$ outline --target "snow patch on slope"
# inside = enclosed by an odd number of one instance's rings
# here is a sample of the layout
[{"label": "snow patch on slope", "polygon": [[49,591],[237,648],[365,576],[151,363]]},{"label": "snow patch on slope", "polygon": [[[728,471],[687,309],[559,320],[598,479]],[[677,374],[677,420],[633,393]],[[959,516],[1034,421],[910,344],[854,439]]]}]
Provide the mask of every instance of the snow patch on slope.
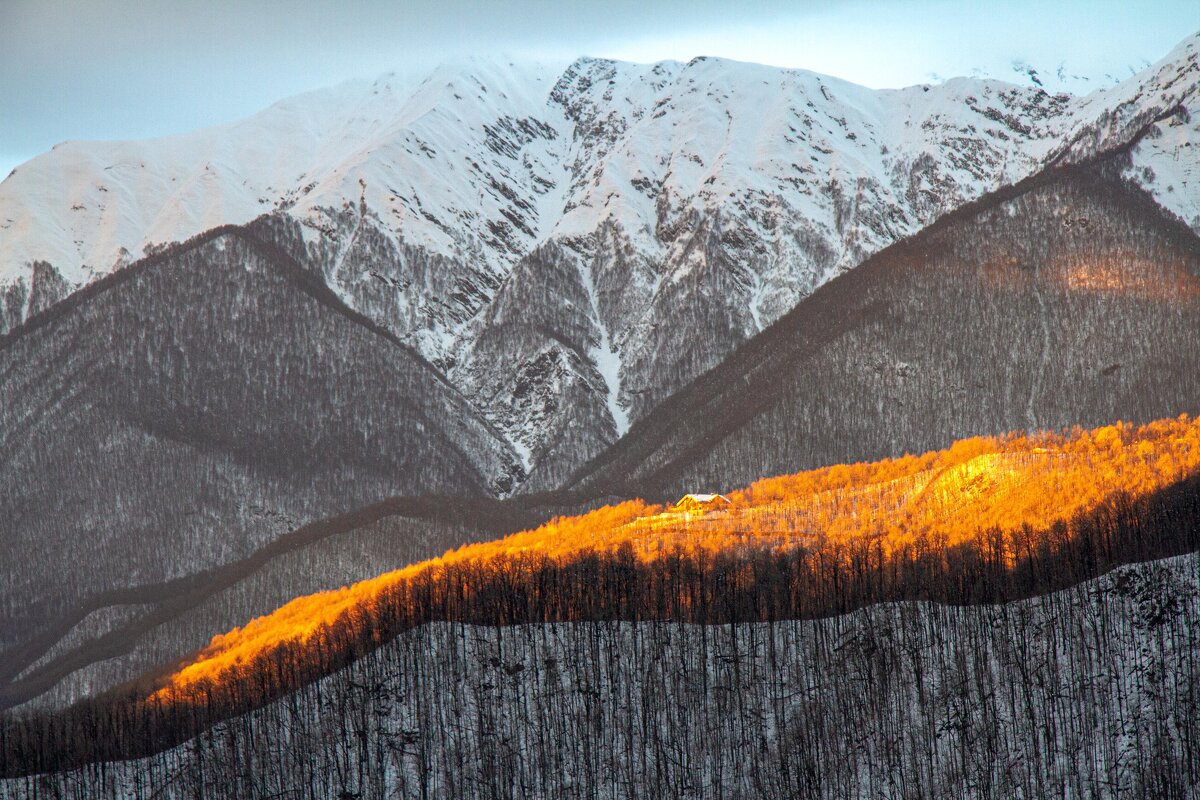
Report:
[{"label": "snow patch on slope", "polygon": [[620,356],[611,346],[607,329],[601,325],[601,340],[591,354],[607,388],[606,404],[614,422],[618,438],[624,435],[631,426],[627,411],[619,403],[620,387],[619,373],[621,366]]},{"label": "snow patch on slope", "polygon": [[621,384],[620,378],[621,358],[611,340],[608,328],[601,314],[596,286],[596,278],[590,266],[586,267],[580,266],[580,281],[586,292],[590,306],[590,312],[598,333],[598,339],[591,351],[590,355],[604,383],[605,389],[605,403],[615,427],[618,439],[628,431],[630,424],[627,411],[619,403]]},{"label": "snow patch on slope", "polygon": [[1169,119],[1157,123],[1152,134],[1146,138],[1133,150],[1130,164],[1124,175],[1142,186],[1165,208],[1177,215],[1200,235],[1200,103],[1195,102]]}]

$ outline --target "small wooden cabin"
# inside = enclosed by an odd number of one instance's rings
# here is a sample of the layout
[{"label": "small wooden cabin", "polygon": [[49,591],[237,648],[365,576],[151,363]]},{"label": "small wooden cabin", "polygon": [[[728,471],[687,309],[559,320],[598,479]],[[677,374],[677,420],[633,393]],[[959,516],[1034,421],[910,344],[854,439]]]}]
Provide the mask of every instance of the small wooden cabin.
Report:
[{"label": "small wooden cabin", "polygon": [[705,512],[729,509],[733,504],[726,496],[719,494],[686,494],[675,504],[674,508],[679,511],[690,512]]}]

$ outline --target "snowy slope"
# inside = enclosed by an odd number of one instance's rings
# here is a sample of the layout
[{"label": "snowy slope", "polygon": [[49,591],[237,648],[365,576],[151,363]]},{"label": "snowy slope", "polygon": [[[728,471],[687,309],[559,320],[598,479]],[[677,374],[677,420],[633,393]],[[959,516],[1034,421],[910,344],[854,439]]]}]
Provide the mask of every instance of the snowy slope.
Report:
[{"label": "snowy slope", "polygon": [[1134,148],[1127,175],[1148,190],[1161,205],[1183,220],[1196,232],[1200,234],[1200,101],[1194,98],[1180,113],[1154,125],[1151,133]]},{"label": "snowy slope", "polygon": [[[441,67],[426,75],[389,76],[294,97],[238,123],[148,142],[66,143],[20,167],[0,185],[0,330],[149,249],[214,227],[271,214],[273,230],[354,307],[392,329],[448,374],[524,455],[531,489],[552,486],[685,382],[709,368],[824,282],[953,208],[1044,168],[1124,144],[1146,125],[1193,96],[1198,82],[1196,36],[1158,64],[1111,89],[1076,98],[988,80],[955,79],[940,85],[877,92],[813,73],[711,59],[643,65],[584,58],[561,72],[541,65],[471,60]],[[1164,173],[1191,168],[1160,154],[1146,157]]]},{"label": "snowy slope", "polygon": [[[182,240],[219,224],[244,222],[285,204],[300,218],[316,207],[338,208],[360,199],[360,178],[367,182],[369,207],[390,215],[414,243],[449,252],[447,235],[431,224],[405,225],[412,212],[390,210],[396,192],[411,200],[420,190],[423,202],[446,214],[441,198],[452,194],[460,205],[488,207],[474,193],[477,187],[471,179],[452,180],[464,172],[458,164],[441,163],[432,174],[426,165],[439,147],[448,156],[484,123],[493,121],[510,108],[535,106],[539,84],[553,80],[533,70],[521,73],[477,63],[442,68],[419,80],[390,74],[372,82],[353,82],[287,99],[246,120],[178,136],[139,142],[66,142],[16,169],[1,185],[4,236],[0,243],[3,281],[11,282],[31,260],[49,260],[67,279],[77,283],[107,272],[150,246]],[[512,100],[492,104],[476,103],[484,79],[499,93],[514,92]]]}]

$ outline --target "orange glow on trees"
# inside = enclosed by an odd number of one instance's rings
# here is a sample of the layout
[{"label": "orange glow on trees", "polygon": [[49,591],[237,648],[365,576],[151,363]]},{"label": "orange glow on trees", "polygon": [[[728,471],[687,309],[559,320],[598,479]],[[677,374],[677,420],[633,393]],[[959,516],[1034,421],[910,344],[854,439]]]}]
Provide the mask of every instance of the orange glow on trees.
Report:
[{"label": "orange glow on trees", "polygon": [[[350,629],[359,649],[380,644],[406,618],[410,625],[441,618],[500,623],[586,618],[598,608],[618,616],[706,620],[712,605],[770,579],[781,586],[753,601],[755,609],[738,613],[753,618],[821,612],[887,596],[883,589],[847,589],[848,581],[867,580],[909,597],[921,582],[946,574],[948,559],[977,559],[988,570],[1009,570],[1070,546],[1067,522],[1125,498],[1145,497],[1200,470],[1200,422],[1183,416],[1136,427],[1121,423],[1097,429],[965,439],[944,450],[869,463],[846,464],[763,480],[728,495],[731,508],[694,515],[634,500],[553,522],[491,542],[471,545],[352,586],[295,599],[274,612],[220,636],[168,678],[152,697],[160,701],[189,700],[261,673],[281,652],[336,651]],[[805,600],[817,587],[851,598],[832,605]],[[480,597],[495,600],[496,614],[479,615]],[[721,586],[708,586],[715,565],[720,565]]]}]

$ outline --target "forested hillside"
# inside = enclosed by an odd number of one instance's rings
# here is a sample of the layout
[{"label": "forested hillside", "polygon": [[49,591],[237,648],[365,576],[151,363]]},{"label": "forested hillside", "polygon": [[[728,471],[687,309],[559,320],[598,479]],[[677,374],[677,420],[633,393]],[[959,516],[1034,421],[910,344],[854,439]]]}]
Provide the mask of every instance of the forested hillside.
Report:
[{"label": "forested hillside", "polygon": [[[521,795],[531,790],[585,796],[617,791],[705,797],[749,795],[850,797],[891,794],[1048,796],[1076,790],[1079,794],[1184,797],[1196,789],[1195,747],[1200,730],[1197,712],[1197,562],[1187,557],[1172,564],[1135,567],[1059,595],[1014,605],[955,609],[924,604],[890,605],[818,622],[701,627],[668,623],[610,624],[482,629],[439,625],[412,635],[328,685],[312,687],[291,704],[272,707],[251,723],[232,724],[205,749],[236,742],[241,769],[216,752],[213,768],[175,771],[183,787],[198,779],[233,787],[306,785],[364,790],[383,784],[418,794],[422,784],[458,796]],[[249,731],[294,723],[298,735],[344,710],[345,731],[307,739],[308,744],[253,756]],[[301,764],[285,778],[265,764]],[[374,747],[361,748],[360,729]],[[245,769],[262,765],[258,780]],[[195,766],[199,752],[182,760]]]},{"label": "forested hillside", "polygon": [[[635,639],[670,629],[651,621],[707,625],[713,636],[752,636],[758,625],[842,615],[884,602],[929,601],[954,605],[1003,604],[1037,595],[1037,603],[1059,603],[1054,594],[1126,563],[1193,551],[1200,546],[1200,423],[1185,417],[1135,428],[1124,424],[1090,431],[967,440],[948,450],[870,464],[845,465],[764,481],[730,496],[730,509],[694,514],[630,501],[491,542],[473,545],[341,590],[302,597],[213,641],[199,655],[169,670],[63,711],[12,715],[2,734],[6,774],[156,753],[234,715],[271,702],[297,703],[295,691],[365,657],[371,665],[405,648],[404,642],[434,634],[411,632],[444,621],[499,626],[616,620],[645,623],[630,629]],[[300,746],[332,754],[341,746],[335,735]],[[1133,591],[1138,602],[1158,602],[1154,582]],[[1112,651],[1091,647],[1096,659],[1129,658],[1117,645]],[[1171,614],[1190,612],[1186,595],[1169,600]],[[1169,750],[1191,740],[1190,728],[1162,743]],[[1172,649],[1158,654],[1190,663],[1191,653]],[[573,663],[581,669],[608,669],[597,662],[585,664],[581,653]],[[913,775],[913,781],[945,780],[940,774]],[[573,628],[553,629],[555,638],[576,636]],[[330,718],[364,712],[345,706]],[[384,739],[369,742],[383,759]],[[708,658],[686,649],[680,659]],[[1063,597],[1090,597],[1091,590],[1079,590]],[[1120,702],[1115,714],[1135,713]],[[591,652],[593,660],[619,657]],[[653,644],[634,642],[632,653]]]},{"label": "forested hillside", "polygon": [[1053,796],[1188,798],[1199,788],[1200,561],[1193,555],[1125,568],[1059,593],[1007,604],[958,607],[925,602],[887,604],[824,619],[705,626],[679,622],[604,621],[496,627],[441,622],[416,628],[331,676],[171,750],[141,759],[0,782],[5,798],[380,797],[610,797],[614,796],[855,798],[984,796],[1037,798]]},{"label": "forested hillside", "polygon": [[95,593],[184,577],[239,559],[306,522],[397,495],[431,492],[484,495],[512,480],[519,466],[513,453],[438,372],[402,343],[351,310],[286,256],[239,231],[224,231],[145,262],[48,311],[0,341],[0,524],[4,553],[0,564],[0,647],[14,645],[49,625],[74,605]]}]

